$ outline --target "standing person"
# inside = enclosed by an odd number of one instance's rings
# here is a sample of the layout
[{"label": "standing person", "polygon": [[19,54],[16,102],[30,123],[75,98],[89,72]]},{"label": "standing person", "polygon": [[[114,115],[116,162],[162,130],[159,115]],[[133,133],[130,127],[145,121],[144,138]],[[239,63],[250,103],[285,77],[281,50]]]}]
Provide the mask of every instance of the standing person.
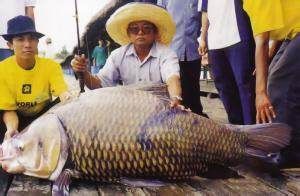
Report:
[{"label": "standing person", "polygon": [[199,0],[199,8],[202,12],[202,24],[200,40],[200,46],[199,50],[201,55],[203,55],[209,50],[208,54],[211,65],[211,69],[215,84],[227,113],[229,122],[233,124],[251,124],[255,123],[255,79],[252,73],[255,70],[254,55],[255,46],[249,19],[242,7],[242,0]]},{"label": "standing person", "polygon": [[2,116],[0,123],[0,141],[2,140],[5,132],[5,138],[10,138],[17,132],[43,112],[45,110],[51,106],[52,96],[59,96],[60,100],[64,101],[71,97],[67,90],[67,86],[64,80],[60,65],[49,59],[39,57],[36,55],[39,39],[44,36],[44,35],[36,31],[34,22],[30,17],[20,15],[8,21],[8,26],[7,33],[1,36],[7,41],[10,48],[14,51],[14,55],[0,62],[0,109]]},{"label": "standing person", "polygon": [[164,7],[172,16],[176,24],[176,33],[170,46],[176,52],[179,59],[181,82],[182,87],[183,103],[186,107],[190,108],[193,112],[207,117],[207,115],[203,113],[203,108],[200,99],[200,82],[201,60],[200,56],[198,52],[198,46],[197,37],[199,36],[200,22],[200,12],[197,11],[198,0],[158,0],[157,3],[160,6]]},{"label": "standing person", "polygon": [[[300,144],[300,84],[299,80],[300,72],[300,57],[299,53],[300,49],[300,1],[296,0],[260,0],[252,1],[244,0],[244,8],[250,17],[256,44],[255,62],[256,64],[256,109],[257,113],[256,118],[257,123],[274,122],[281,122],[289,124],[293,129],[293,137],[291,143],[291,147],[287,150],[286,159],[295,164],[300,162],[299,150]],[[270,59],[269,44],[270,40],[284,41],[269,66]]]},{"label": "standing person", "polygon": [[[0,30],[0,35],[6,33],[7,27],[6,25],[8,20],[16,16],[20,15],[24,15],[28,16],[34,20],[34,9],[36,2],[36,0],[1,0],[0,13],[1,13],[0,20],[1,27]],[[0,61],[1,61],[10,56],[13,55],[13,51],[8,48],[7,43],[1,36],[0,39]]]},{"label": "standing person", "polygon": [[100,69],[102,69],[105,64],[106,60],[108,56],[107,51],[107,46],[104,45],[104,41],[101,39],[98,40],[98,45],[94,47],[92,54],[93,63],[92,68],[92,74],[96,74],[98,73]]},{"label": "standing person", "polygon": [[171,100],[171,106],[178,106],[182,100],[181,95],[181,89],[179,71],[178,59],[175,53],[166,46],[170,43],[175,32],[175,25],[169,13],[160,7],[153,4],[137,2],[133,2],[121,7],[113,13],[105,25],[108,33],[113,40],[122,46],[112,52],[108,58],[104,67],[99,71],[97,75],[92,75],[87,70],[87,60],[83,56],[76,56],[71,62],[72,67],[75,72],[82,72],[84,76],[84,81],[88,88],[92,89],[104,87],[114,86],[118,85],[120,80],[125,85],[148,82],[155,83],[166,83]]}]

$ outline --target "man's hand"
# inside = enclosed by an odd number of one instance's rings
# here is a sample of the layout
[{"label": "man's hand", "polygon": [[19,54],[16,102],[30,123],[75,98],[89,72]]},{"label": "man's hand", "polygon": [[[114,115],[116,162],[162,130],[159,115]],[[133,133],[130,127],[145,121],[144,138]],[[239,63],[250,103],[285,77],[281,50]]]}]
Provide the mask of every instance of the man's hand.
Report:
[{"label": "man's hand", "polygon": [[171,98],[170,103],[170,107],[173,108],[178,108],[185,111],[191,112],[192,111],[188,108],[186,108],[181,104],[182,102],[182,98],[179,96],[174,96],[172,97]]},{"label": "man's hand", "polygon": [[84,54],[80,55],[79,57],[79,55],[75,55],[71,62],[71,66],[74,71],[77,72],[85,72],[87,71],[88,59],[86,59]]},{"label": "man's hand", "polygon": [[207,52],[207,44],[205,40],[201,39],[200,38],[198,51],[201,56],[205,55]]},{"label": "man's hand", "polygon": [[62,92],[59,96],[61,102],[64,103],[69,102],[78,98],[80,94],[80,91],[76,90],[72,90],[74,91],[67,91],[63,93]]},{"label": "man's hand", "polygon": [[173,107],[177,107],[181,105],[182,98],[179,96],[175,96],[171,97],[170,103],[170,107],[175,108]]},{"label": "man's hand", "polygon": [[204,66],[208,66],[209,65],[208,54],[207,52],[206,54],[201,56],[201,65]]},{"label": "man's hand", "polygon": [[273,118],[277,117],[276,116],[276,114],[272,105],[267,94],[263,93],[261,94],[257,94],[256,97],[256,123],[271,123]]},{"label": "man's hand", "polygon": [[10,139],[10,138],[14,136],[14,135],[20,133],[16,130],[7,130],[5,134],[4,140]]}]

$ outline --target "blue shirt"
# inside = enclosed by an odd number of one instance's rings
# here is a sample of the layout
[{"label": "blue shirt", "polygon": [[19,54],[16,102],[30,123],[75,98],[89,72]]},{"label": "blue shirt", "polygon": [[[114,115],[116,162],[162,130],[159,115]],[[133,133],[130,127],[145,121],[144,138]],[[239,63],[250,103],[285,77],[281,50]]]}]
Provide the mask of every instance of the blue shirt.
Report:
[{"label": "blue shirt", "polygon": [[120,80],[126,85],[138,83],[145,83],[149,82],[154,83],[162,83],[167,81],[170,76],[175,75],[179,75],[179,66],[178,59],[174,51],[166,46],[156,42],[153,45],[147,57],[142,61],[140,61],[132,44],[128,44],[117,49],[113,51],[107,60],[105,65],[99,72],[97,76],[101,81],[101,86],[104,87],[113,86],[117,85]]},{"label": "blue shirt", "polygon": [[198,45],[197,38],[199,37],[201,20],[201,15],[197,8],[198,6],[198,0],[157,0],[157,4],[165,8],[171,14],[173,19],[176,24],[176,33],[171,44],[171,48],[176,52],[180,61],[185,61],[183,60],[192,61],[200,58],[198,51]]}]

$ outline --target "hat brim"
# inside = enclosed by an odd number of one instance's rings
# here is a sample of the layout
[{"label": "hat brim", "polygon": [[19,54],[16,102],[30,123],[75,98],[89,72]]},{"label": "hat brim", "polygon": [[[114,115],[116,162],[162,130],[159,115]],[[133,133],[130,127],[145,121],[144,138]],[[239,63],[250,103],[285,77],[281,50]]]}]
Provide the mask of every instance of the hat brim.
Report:
[{"label": "hat brim", "polygon": [[157,27],[159,36],[158,41],[162,43],[167,45],[171,42],[176,30],[175,24],[170,14],[164,9],[160,7],[153,4],[145,3],[130,3],[118,9],[115,13],[111,15],[106,24],[106,29],[111,38],[120,45],[124,45],[130,43],[130,40],[128,36],[127,31],[128,26],[131,22],[138,21],[148,21],[152,23]]},{"label": "hat brim", "polygon": [[26,31],[24,32],[19,32],[15,34],[6,34],[0,35],[7,41],[9,41],[14,37],[21,35],[28,34],[32,34],[38,38],[39,39],[45,35],[43,34],[38,32]]}]

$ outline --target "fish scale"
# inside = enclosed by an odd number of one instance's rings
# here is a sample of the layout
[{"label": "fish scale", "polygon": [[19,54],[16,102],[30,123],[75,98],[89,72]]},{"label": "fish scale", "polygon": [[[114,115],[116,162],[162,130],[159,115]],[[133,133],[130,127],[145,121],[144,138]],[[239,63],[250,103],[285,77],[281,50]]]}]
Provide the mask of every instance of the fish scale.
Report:
[{"label": "fish scale", "polygon": [[[149,178],[162,178],[174,180],[184,179],[190,176],[206,171],[209,163],[223,163],[240,161],[246,147],[242,145],[246,140],[246,134],[234,132],[221,125],[192,113],[169,108],[168,103],[157,96],[141,91],[126,88],[114,89],[108,88],[92,93],[82,94],[77,102],[65,105],[54,110],[66,129],[66,133],[71,142],[70,149],[71,159],[74,163],[76,170],[81,173],[83,178],[102,181],[111,181],[123,176]],[[83,115],[80,111],[85,111],[87,115]],[[124,97],[131,97],[125,101]]]}]

